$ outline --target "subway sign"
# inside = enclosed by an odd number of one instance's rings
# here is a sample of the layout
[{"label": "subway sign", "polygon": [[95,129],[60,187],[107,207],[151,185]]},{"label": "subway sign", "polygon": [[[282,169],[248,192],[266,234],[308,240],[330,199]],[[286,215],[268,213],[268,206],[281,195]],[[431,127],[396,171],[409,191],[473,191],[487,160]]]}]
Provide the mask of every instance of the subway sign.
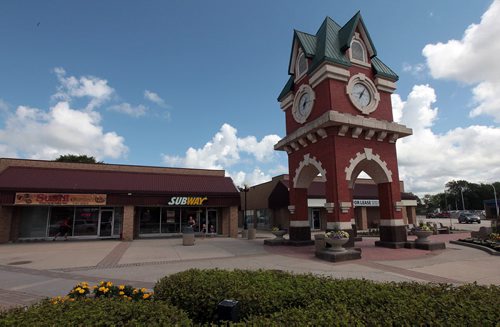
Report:
[{"label": "subway sign", "polygon": [[189,197],[172,197],[168,203],[167,204],[171,206],[175,205],[186,206],[200,206],[204,204],[208,199],[207,197],[193,197],[187,196]]}]

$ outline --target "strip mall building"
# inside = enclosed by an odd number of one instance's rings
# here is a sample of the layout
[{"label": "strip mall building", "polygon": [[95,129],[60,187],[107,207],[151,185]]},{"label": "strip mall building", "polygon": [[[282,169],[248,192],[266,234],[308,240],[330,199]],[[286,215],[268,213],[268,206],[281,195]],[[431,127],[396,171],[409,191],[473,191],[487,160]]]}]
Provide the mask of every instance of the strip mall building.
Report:
[{"label": "strip mall building", "polygon": [[[281,175],[274,177],[271,181],[248,188],[247,194],[241,193],[242,208],[246,210],[246,218],[248,223],[255,222],[258,228],[267,229],[275,226],[283,228],[289,228],[289,196],[290,184],[289,175]],[[380,222],[380,214],[378,188],[374,181],[369,179],[357,179],[353,188],[353,202],[354,216],[351,223],[356,225],[357,229],[379,228]],[[311,184],[307,191],[307,214],[309,226],[313,230],[327,230],[326,189],[326,183],[318,176]],[[404,184],[400,180],[402,217],[405,224],[416,224],[416,209],[417,203],[415,195],[404,192]]]},{"label": "strip mall building", "polygon": [[226,177],[223,170],[188,169],[102,164],[64,163],[60,162],[14,159],[0,159],[0,243],[10,241],[51,238],[56,235],[63,220],[69,219],[71,229],[69,237],[82,239],[119,238],[126,240],[142,237],[180,235],[190,216],[197,220],[195,231],[199,231],[202,225],[213,226],[217,234],[230,237],[236,237],[238,232],[238,207],[240,203],[240,196],[231,178]]}]

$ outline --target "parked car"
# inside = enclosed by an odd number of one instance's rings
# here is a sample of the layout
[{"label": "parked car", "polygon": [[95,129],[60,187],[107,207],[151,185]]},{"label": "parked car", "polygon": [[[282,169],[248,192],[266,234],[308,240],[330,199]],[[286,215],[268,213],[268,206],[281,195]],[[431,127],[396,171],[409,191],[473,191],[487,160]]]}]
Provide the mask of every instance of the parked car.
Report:
[{"label": "parked car", "polygon": [[450,218],[451,216],[452,215],[448,212],[445,211],[441,212],[437,214],[437,218]]},{"label": "parked car", "polygon": [[426,214],[426,218],[437,218],[437,214],[439,213],[431,212]]},{"label": "parked car", "polygon": [[458,217],[458,222],[461,223],[472,223],[476,222],[480,224],[481,222],[481,220],[479,216],[475,214],[471,213],[460,213]]}]

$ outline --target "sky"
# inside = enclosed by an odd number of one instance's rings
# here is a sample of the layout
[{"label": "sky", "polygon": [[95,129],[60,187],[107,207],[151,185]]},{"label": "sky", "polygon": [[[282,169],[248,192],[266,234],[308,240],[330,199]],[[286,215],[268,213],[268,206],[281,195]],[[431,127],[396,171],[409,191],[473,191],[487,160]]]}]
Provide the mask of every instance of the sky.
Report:
[{"label": "sky", "polygon": [[405,181],[405,190],[419,195],[442,192],[447,181],[460,179],[485,183],[500,180],[500,37],[500,0],[391,1],[387,0],[323,1],[266,0],[248,1],[221,0],[205,1],[176,0],[124,1],[43,1],[0,1],[0,157],[7,157],[51,160],[63,154],[86,154],[108,163],[139,165],[224,169],[237,185],[255,185],[287,172],[288,163],[285,153],[274,151],[272,146],[285,136],[284,114],[280,109],[277,97],[286,82],[294,29],[314,35],[327,15],[343,26],[359,9],[380,58],[400,76],[392,101],[395,120],[413,129],[413,135],[397,141],[400,178]]}]

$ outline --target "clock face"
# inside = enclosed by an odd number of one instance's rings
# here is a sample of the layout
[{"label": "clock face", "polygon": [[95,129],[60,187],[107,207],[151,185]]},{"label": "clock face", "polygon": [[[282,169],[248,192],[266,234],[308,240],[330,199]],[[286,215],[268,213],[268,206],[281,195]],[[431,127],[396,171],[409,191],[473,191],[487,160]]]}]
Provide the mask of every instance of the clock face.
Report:
[{"label": "clock face", "polygon": [[366,86],[364,84],[360,83],[356,83],[353,87],[352,94],[352,99],[355,104],[360,107],[366,107],[370,104],[372,97],[370,92]]},{"label": "clock face", "polygon": [[380,95],[375,85],[370,78],[363,74],[359,73],[351,77],[346,87],[346,92],[355,108],[362,112],[363,114],[368,115],[375,111],[377,109],[380,99]]},{"label": "clock face", "polygon": [[299,89],[295,97],[292,114],[294,118],[297,122],[302,124],[306,121],[312,110],[315,98],[314,92],[309,85],[302,85]]}]

